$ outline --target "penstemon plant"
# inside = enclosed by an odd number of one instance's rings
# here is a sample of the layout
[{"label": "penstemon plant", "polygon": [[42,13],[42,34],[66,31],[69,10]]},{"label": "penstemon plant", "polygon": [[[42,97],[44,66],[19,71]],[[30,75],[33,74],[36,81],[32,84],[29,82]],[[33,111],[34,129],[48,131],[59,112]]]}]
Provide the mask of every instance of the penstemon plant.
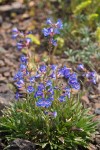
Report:
[{"label": "penstemon plant", "polygon": [[56,51],[57,47],[57,35],[61,34],[59,33],[61,32],[59,31],[63,29],[63,25],[61,20],[59,18],[55,24],[51,18],[48,18],[46,22],[46,23],[48,26],[48,28],[43,28],[42,33],[43,31],[44,36],[46,37],[48,41],[48,46],[49,56],[50,60],[49,58],[49,63],[53,63],[54,61],[54,55]]},{"label": "penstemon plant", "polygon": [[[3,115],[0,119],[0,132],[2,136],[2,139],[7,140],[8,142],[16,138],[21,138],[30,140],[36,144],[39,148],[44,149],[57,149],[62,150],[67,149],[71,149],[77,150],[79,145],[85,147],[87,147],[90,138],[95,131],[96,127],[96,123],[92,121],[93,116],[89,114],[88,109],[84,109],[80,101],[81,91],[81,85],[78,77],[80,76],[84,77],[87,82],[91,84],[92,83],[96,84],[96,76],[95,78],[96,72],[90,72],[84,68],[84,64],[79,64],[77,68],[77,73],[72,70],[72,68],[68,68],[65,66],[59,66],[55,64],[47,64],[49,65],[42,64],[32,69],[29,68],[30,51],[28,50],[27,56],[23,55],[20,58],[20,64],[18,72],[15,74],[14,79],[17,90],[16,95],[15,93],[16,100],[11,106],[6,108],[3,111]],[[23,45],[29,49],[29,45],[31,41],[24,36],[22,41],[20,41],[19,47],[21,50]],[[47,35],[50,34],[49,29],[43,29],[43,33]],[[13,36],[16,37],[16,33],[19,33],[19,31],[14,29],[13,32]],[[48,24],[51,24],[50,19],[47,19]],[[62,22],[61,21],[56,25],[60,24],[62,29]],[[50,42],[51,40],[51,34],[50,36]],[[26,43],[28,39],[28,44]],[[80,90],[80,95],[79,93]]]}]

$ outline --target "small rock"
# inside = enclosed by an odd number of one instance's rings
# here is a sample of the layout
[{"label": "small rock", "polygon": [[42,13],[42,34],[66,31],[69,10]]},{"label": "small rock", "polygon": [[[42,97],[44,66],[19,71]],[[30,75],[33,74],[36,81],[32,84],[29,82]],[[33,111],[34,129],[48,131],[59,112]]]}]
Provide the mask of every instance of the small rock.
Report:
[{"label": "small rock", "polygon": [[1,110],[3,110],[5,106],[5,99],[4,98],[0,96],[0,116],[2,115],[2,111]]},{"label": "small rock", "polygon": [[11,6],[9,5],[3,5],[5,6],[0,6],[0,12],[4,12],[10,10]]},{"label": "small rock", "polygon": [[96,74],[96,79],[97,83],[100,83],[100,75],[98,74]]},{"label": "small rock", "polygon": [[95,146],[97,147],[97,150],[100,150],[100,144]]},{"label": "small rock", "polygon": [[14,149],[19,150],[36,150],[36,148],[35,144],[27,140],[19,139],[17,139],[15,140],[9,144],[9,150],[16,150]]},{"label": "small rock", "polygon": [[99,134],[100,132],[100,115],[98,115],[94,117],[93,121],[98,122],[97,126],[97,130],[99,132],[95,134]]},{"label": "small rock", "polygon": [[14,71],[16,70],[11,70],[11,75],[13,78],[16,72]]},{"label": "small rock", "polygon": [[6,58],[4,60],[6,65],[11,66],[15,65],[14,64],[12,61]]},{"label": "small rock", "polygon": [[[96,94],[98,95],[89,95],[89,99],[90,101],[95,103],[96,102],[97,102],[100,97],[100,94]],[[96,101],[96,99],[97,99],[97,100]]]},{"label": "small rock", "polygon": [[2,24],[2,28],[4,29],[8,29],[11,28],[11,23],[5,22]]},{"label": "small rock", "polygon": [[88,147],[88,150],[97,150],[97,149],[94,145],[90,143]]},{"label": "small rock", "polygon": [[10,70],[10,68],[8,67],[3,67],[1,68],[0,69],[0,73],[3,73]]},{"label": "small rock", "polygon": [[12,8],[15,9],[21,9],[25,7],[26,6],[22,5],[23,4],[19,2],[16,2],[12,3]]},{"label": "small rock", "polygon": [[100,108],[100,103],[98,102],[99,103],[95,103],[94,107],[95,105],[95,109],[98,108]]},{"label": "small rock", "polygon": [[100,144],[100,134],[95,136],[95,140],[97,144]]},{"label": "small rock", "polygon": [[93,144],[95,138],[95,134],[94,133],[91,137],[91,140]]},{"label": "small rock", "polygon": [[[0,47],[0,53],[3,53],[1,52],[6,53],[6,50],[2,47]],[[0,55],[0,57],[1,57],[1,56]]]},{"label": "small rock", "polygon": [[95,110],[95,114],[100,115],[100,108],[96,108]]},{"label": "small rock", "polygon": [[3,77],[0,73],[0,82],[7,82],[5,77]]},{"label": "small rock", "polygon": [[13,78],[9,77],[9,79],[8,79],[10,83],[14,82]]},{"label": "small rock", "polygon": [[100,94],[100,84],[99,82],[97,89],[99,94]]},{"label": "small rock", "polygon": [[2,111],[1,113],[2,109],[6,106],[9,106],[11,102],[13,102],[15,100],[14,93],[12,91],[8,91],[5,93],[0,93],[0,115],[2,115]]},{"label": "small rock", "polygon": [[83,103],[86,102],[84,103],[89,104],[89,101],[88,96],[84,95],[85,96],[81,96],[83,97],[81,98]]},{"label": "small rock", "polygon": [[5,65],[5,64],[3,60],[0,60],[0,67],[6,66]]},{"label": "small rock", "polygon": [[[11,52],[8,53],[7,54],[6,52],[5,57],[15,59],[16,57],[12,54],[11,53]],[[6,58],[4,58],[4,61],[6,61]],[[11,62],[11,61],[10,60],[10,62]]]},{"label": "small rock", "polygon": [[8,84],[0,84],[0,93],[4,93],[8,91],[9,91],[9,89],[7,85]]},{"label": "small rock", "polygon": [[9,77],[10,75],[10,73],[9,72],[5,72],[4,75],[5,77]]}]

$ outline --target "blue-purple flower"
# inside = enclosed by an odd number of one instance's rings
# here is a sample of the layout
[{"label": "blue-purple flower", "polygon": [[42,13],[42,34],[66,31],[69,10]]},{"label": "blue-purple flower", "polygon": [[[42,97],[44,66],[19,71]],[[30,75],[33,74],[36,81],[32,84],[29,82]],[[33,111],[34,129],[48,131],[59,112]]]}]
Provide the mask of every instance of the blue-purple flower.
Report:
[{"label": "blue-purple flower", "polygon": [[61,68],[60,68],[57,73],[57,76],[60,77],[64,77],[64,71],[66,70],[66,66],[65,66]]},{"label": "blue-purple flower", "polygon": [[58,99],[61,103],[62,102],[66,101],[66,96],[65,95],[61,95]]},{"label": "blue-purple flower", "polygon": [[65,71],[63,73],[65,78],[66,78],[70,77],[70,73],[71,75],[70,70],[71,69],[67,68],[63,70]]},{"label": "blue-purple flower", "polygon": [[57,46],[57,40],[56,40],[52,38],[50,41],[51,44],[55,46]]},{"label": "blue-purple flower", "polygon": [[90,80],[91,83],[96,84],[96,78],[95,77],[91,79]]},{"label": "blue-purple flower", "polygon": [[38,87],[36,88],[39,90],[44,90],[45,88],[44,84],[43,83],[39,83]]},{"label": "blue-purple flower", "polygon": [[23,95],[21,94],[17,91],[15,94],[15,99],[17,100]]},{"label": "blue-purple flower", "polygon": [[56,118],[57,116],[57,112],[56,111],[52,112],[45,111],[44,113],[49,116]]},{"label": "blue-purple flower", "polygon": [[47,100],[49,101],[53,101],[54,100],[54,96],[51,94],[50,96],[49,94]]},{"label": "blue-purple flower", "polygon": [[43,91],[41,90],[37,90],[34,95],[35,98],[39,97],[43,97]]},{"label": "blue-purple flower", "polygon": [[49,66],[51,67],[50,68],[54,71],[56,71],[57,67],[58,66],[53,64]]},{"label": "blue-purple flower", "polygon": [[75,73],[71,74],[68,80],[68,85],[72,87],[70,88],[73,88],[77,90],[81,89],[80,88],[80,85],[77,79],[77,75],[78,74]]},{"label": "blue-purple flower", "polygon": [[52,114],[52,115],[55,119],[57,116],[57,112],[55,110]]},{"label": "blue-purple flower", "polygon": [[27,38],[25,39],[26,41],[26,46],[27,46],[32,42],[31,38]]},{"label": "blue-purple flower", "polygon": [[24,70],[28,67],[24,64],[20,64],[20,69],[22,70]]},{"label": "blue-purple flower", "polygon": [[47,81],[45,86],[48,87],[49,86],[50,87],[54,86],[52,84],[52,82],[53,81],[49,80]]},{"label": "blue-purple flower", "polygon": [[30,83],[34,83],[35,82],[35,78],[36,77],[33,76],[29,77],[29,79]]},{"label": "blue-purple flower", "polygon": [[50,78],[55,79],[56,79],[56,75],[54,71],[49,75]]},{"label": "blue-purple flower", "polygon": [[18,35],[19,32],[17,28],[16,27],[12,29],[12,38],[15,39]]},{"label": "blue-purple flower", "polygon": [[49,36],[50,34],[48,27],[47,30],[45,27],[42,31],[45,37]]},{"label": "blue-purple flower", "polygon": [[39,99],[36,103],[36,105],[39,107],[46,107],[47,108],[51,106],[52,102],[48,100],[44,99],[46,98],[43,98]]},{"label": "blue-purple flower", "polygon": [[49,95],[54,95],[54,90],[51,86],[47,91],[51,94]]},{"label": "blue-purple flower", "polygon": [[23,72],[20,71],[20,70],[15,74],[14,79],[15,80],[24,78],[23,77]]},{"label": "blue-purple flower", "polygon": [[71,92],[70,94],[71,90],[69,87],[65,87],[64,90],[65,94],[64,92],[65,97],[66,95],[69,99],[70,97]]},{"label": "blue-purple flower", "polygon": [[40,72],[45,73],[46,71],[46,65],[41,65],[39,69]]},{"label": "blue-purple flower", "polygon": [[63,26],[62,22],[59,18],[56,23],[53,23],[51,19],[49,17],[46,22],[47,26],[48,25],[50,26],[48,28],[44,28],[42,31],[42,33],[43,33],[45,37],[49,37],[49,43],[55,46],[57,46],[57,41],[54,37],[55,35],[60,34],[60,30],[64,27]]},{"label": "blue-purple flower", "polygon": [[41,77],[41,76],[42,75],[37,72],[35,76],[35,79],[37,79]]},{"label": "blue-purple flower", "polygon": [[12,32],[17,33],[19,32],[17,28],[15,26],[12,30]]},{"label": "blue-purple flower", "polygon": [[63,29],[63,24],[61,20],[59,19],[58,18],[56,25],[58,29]]},{"label": "blue-purple flower", "polygon": [[94,70],[93,72],[89,72],[85,74],[86,78],[89,79],[90,82],[96,84],[96,72]]},{"label": "blue-purple flower", "polygon": [[17,49],[20,50],[24,47],[24,44],[20,42],[18,42],[17,45]]},{"label": "blue-purple flower", "polygon": [[46,24],[51,25],[49,26],[53,26],[59,29],[63,29],[63,24],[61,20],[62,19],[58,19],[56,23],[53,23],[52,19],[50,18],[48,18],[46,22]]},{"label": "blue-purple flower", "polygon": [[28,86],[27,88],[27,92],[30,93],[34,92],[34,90],[33,86]]},{"label": "blue-purple flower", "polygon": [[90,79],[94,78],[96,74],[94,70],[93,72],[88,72],[86,75],[86,77]]},{"label": "blue-purple flower", "polygon": [[26,65],[27,61],[27,58],[23,53],[20,58],[21,63],[25,63]]},{"label": "blue-purple flower", "polygon": [[46,22],[47,23],[45,24],[52,25],[52,19],[50,18],[48,18]]},{"label": "blue-purple flower", "polygon": [[15,83],[18,88],[22,88],[24,85],[25,84],[23,79],[18,80],[16,83]]},{"label": "blue-purple flower", "polygon": [[73,89],[78,90],[80,89],[80,84],[77,82],[73,82],[75,83],[70,84]]},{"label": "blue-purple flower", "polygon": [[84,70],[84,65],[83,64],[79,64],[77,67],[77,70],[82,71]]}]

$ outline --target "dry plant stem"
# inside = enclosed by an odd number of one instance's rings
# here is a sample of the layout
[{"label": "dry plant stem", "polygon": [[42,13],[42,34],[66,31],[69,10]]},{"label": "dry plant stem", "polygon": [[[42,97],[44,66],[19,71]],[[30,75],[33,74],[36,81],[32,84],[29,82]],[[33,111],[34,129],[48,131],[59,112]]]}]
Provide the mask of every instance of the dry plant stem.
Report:
[{"label": "dry plant stem", "polygon": [[54,61],[54,57],[57,47],[58,46],[55,46],[52,53],[51,57],[52,63],[56,62]]},{"label": "dry plant stem", "polygon": [[52,64],[52,57],[51,53],[52,49],[52,45],[49,43],[48,49],[49,55],[49,59],[48,64]]},{"label": "dry plant stem", "polygon": [[[54,48],[54,50],[52,47],[50,43],[49,45],[49,50],[48,48],[49,52],[49,64],[53,64],[55,62],[54,57],[57,47],[56,45]],[[53,49],[53,51],[51,50]]]}]

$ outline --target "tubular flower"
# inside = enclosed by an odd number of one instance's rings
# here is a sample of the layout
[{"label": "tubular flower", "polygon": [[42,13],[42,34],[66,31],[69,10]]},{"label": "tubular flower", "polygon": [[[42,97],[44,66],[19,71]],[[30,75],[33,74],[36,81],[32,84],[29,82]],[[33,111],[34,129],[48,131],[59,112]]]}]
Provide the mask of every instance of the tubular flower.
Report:
[{"label": "tubular flower", "polygon": [[47,108],[51,106],[52,102],[48,100],[44,99],[46,98],[43,98],[39,99],[36,103],[36,105],[39,107],[46,107]]},{"label": "tubular flower", "polygon": [[14,39],[18,36],[19,32],[17,28],[16,27],[12,29],[12,38]]},{"label": "tubular flower", "polygon": [[60,30],[63,29],[63,25],[61,20],[59,18],[56,23],[53,23],[52,19],[48,18],[46,22],[46,24],[50,27],[46,28],[43,28],[42,33],[43,33],[45,37],[49,37],[49,43],[53,45],[53,46],[57,46],[57,41],[54,36],[58,34],[60,34]]},{"label": "tubular flower", "polygon": [[30,93],[34,92],[34,90],[33,86],[28,86],[27,88],[27,92]]}]

